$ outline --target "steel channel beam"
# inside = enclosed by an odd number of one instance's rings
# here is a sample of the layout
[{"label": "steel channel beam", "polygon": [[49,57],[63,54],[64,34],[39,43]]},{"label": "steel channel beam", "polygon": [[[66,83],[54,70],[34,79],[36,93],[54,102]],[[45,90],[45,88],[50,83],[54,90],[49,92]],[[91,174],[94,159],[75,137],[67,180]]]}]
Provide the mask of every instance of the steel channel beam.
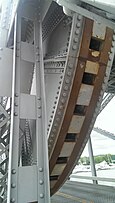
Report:
[{"label": "steel channel beam", "polygon": [[38,202],[41,203],[49,203],[50,201],[49,172],[48,150],[47,135],[47,130],[46,132],[47,126],[46,107],[45,87],[44,76],[44,71],[43,54],[42,35],[42,22],[40,16],[41,15],[40,10],[40,6],[36,14],[34,25],[34,35],[35,55],[35,62],[36,82],[36,102],[37,108],[36,131],[37,151],[37,157],[38,177],[38,181],[37,179],[38,185]]}]

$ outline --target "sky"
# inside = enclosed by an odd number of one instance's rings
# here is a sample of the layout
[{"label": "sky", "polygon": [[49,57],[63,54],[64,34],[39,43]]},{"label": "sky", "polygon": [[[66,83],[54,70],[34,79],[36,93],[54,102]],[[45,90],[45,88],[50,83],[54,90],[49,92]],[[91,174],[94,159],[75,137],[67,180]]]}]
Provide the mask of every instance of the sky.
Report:
[{"label": "sky", "polygon": [[[114,97],[101,113],[97,118],[94,126],[110,132],[115,134],[115,97]],[[92,142],[93,150],[94,155],[106,154],[110,153],[111,154],[115,154],[115,140],[113,140],[102,135],[92,130],[91,137]],[[83,153],[82,156],[88,156],[88,148],[86,144],[86,148],[85,148]]]}]

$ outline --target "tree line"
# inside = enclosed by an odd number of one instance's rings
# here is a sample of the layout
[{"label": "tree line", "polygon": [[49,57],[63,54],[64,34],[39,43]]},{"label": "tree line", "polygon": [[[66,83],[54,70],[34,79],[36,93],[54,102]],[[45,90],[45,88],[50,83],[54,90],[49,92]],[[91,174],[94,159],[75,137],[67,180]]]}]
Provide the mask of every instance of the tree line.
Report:
[{"label": "tree line", "polygon": [[[102,163],[100,162],[106,161],[109,165],[111,163],[115,163],[115,155],[107,154],[103,155],[99,155],[95,156],[94,157],[95,164]],[[90,164],[90,160],[89,157],[83,156],[85,157],[81,157],[79,160],[79,164],[89,165]]]}]

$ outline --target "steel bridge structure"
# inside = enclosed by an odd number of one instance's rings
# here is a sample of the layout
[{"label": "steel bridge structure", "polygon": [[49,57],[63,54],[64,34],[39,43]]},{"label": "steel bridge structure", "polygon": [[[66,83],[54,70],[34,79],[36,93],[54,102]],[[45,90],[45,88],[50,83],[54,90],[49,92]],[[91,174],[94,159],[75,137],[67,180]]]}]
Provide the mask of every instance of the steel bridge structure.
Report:
[{"label": "steel bridge structure", "polygon": [[[85,0],[59,0],[55,1],[49,0],[5,0],[1,2],[0,13],[0,203],[49,203],[52,195],[56,193],[68,178],[79,158],[88,140],[97,116],[114,96],[115,92],[115,62],[114,58],[115,40],[115,6],[108,6],[105,4],[93,2]],[[106,90],[107,95],[103,100],[103,95]]]}]

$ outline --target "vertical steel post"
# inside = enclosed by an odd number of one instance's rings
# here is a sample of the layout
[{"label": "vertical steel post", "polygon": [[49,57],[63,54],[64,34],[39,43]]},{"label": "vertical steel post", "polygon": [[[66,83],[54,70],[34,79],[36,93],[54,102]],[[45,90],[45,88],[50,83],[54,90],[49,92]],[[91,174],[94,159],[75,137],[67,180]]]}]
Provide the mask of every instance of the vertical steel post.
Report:
[{"label": "vertical steel post", "polygon": [[18,167],[19,149],[19,111],[20,93],[20,53],[19,55],[20,50],[21,32],[21,20],[18,14],[17,13],[15,17],[14,34],[14,46],[13,61],[13,65],[12,84],[12,101],[11,118],[10,137],[9,156],[9,164],[8,183],[8,188],[7,203],[19,202],[17,201],[18,197],[18,187],[17,189],[18,183]]},{"label": "vertical steel post", "polygon": [[37,151],[37,158],[38,176],[38,202],[41,203],[49,203],[50,201],[49,172],[48,150],[47,135],[47,129],[46,107],[45,88],[44,75],[44,71],[43,54],[42,35],[42,24],[40,10],[40,1],[38,7],[38,8],[36,11],[36,15],[34,25],[34,43],[35,49],[34,47],[35,53],[35,63],[36,83],[36,104],[37,112],[36,127],[36,131]]},{"label": "vertical steel post", "polygon": [[[90,161],[91,168],[92,176],[97,176],[96,171],[94,158],[93,154],[93,150],[91,141],[91,137],[89,137],[88,144],[89,157]],[[93,180],[93,182],[94,184],[98,184],[97,180]]]}]

